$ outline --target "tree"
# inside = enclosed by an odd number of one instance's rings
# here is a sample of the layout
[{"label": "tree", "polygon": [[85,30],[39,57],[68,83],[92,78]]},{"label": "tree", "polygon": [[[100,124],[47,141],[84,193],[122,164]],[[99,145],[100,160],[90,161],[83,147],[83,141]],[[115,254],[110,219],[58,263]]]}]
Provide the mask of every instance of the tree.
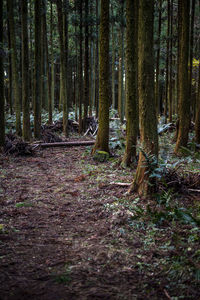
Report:
[{"label": "tree", "polygon": [[28,141],[30,138],[31,131],[30,130],[30,117],[29,108],[30,104],[29,99],[29,54],[28,37],[27,16],[28,12],[27,7],[27,2],[26,0],[22,0],[21,2],[22,32],[22,100],[23,120],[23,129],[22,136],[23,134],[23,139]]},{"label": "tree", "polygon": [[4,78],[3,59],[3,0],[0,0],[0,147],[4,145],[5,139],[5,123],[4,106]]},{"label": "tree", "polygon": [[198,87],[197,98],[196,105],[196,109],[195,126],[195,139],[196,143],[200,144],[200,62],[199,65],[199,72]]},{"label": "tree", "polygon": [[189,130],[190,122],[190,103],[188,85],[189,81],[188,80],[188,70],[189,48],[189,0],[183,0],[179,2],[179,6],[180,12],[179,16],[180,20],[179,35],[179,52],[180,58],[179,56],[178,79],[178,94],[179,116],[179,124],[178,135],[175,148],[175,153],[179,152],[182,146],[186,147],[187,146]]},{"label": "tree", "polygon": [[118,111],[121,122],[123,122],[124,118],[125,105],[124,88],[124,5],[125,1],[124,0],[120,0],[120,18],[119,37],[119,63],[118,90]]},{"label": "tree", "polygon": [[109,144],[108,146],[109,138],[109,0],[101,0],[100,26],[100,60],[99,83],[99,125],[98,132],[95,145],[92,152],[95,153],[96,150],[99,150],[109,152]]},{"label": "tree", "polygon": [[126,38],[126,64],[127,68],[126,73],[127,86],[126,97],[126,117],[127,121],[126,132],[126,146],[125,153],[123,159],[123,163],[128,166],[135,160],[136,156],[136,146],[138,131],[138,100],[137,85],[138,63],[137,65],[138,57],[137,45],[138,33],[138,1],[136,0],[127,0],[126,5],[126,17],[127,21]]},{"label": "tree", "polygon": [[[68,28],[66,27],[67,23],[66,16],[63,15],[63,4],[62,0],[57,0],[56,5],[57,3],[58,23],[59,38],[60,44],[60,51],[61,63],[62,89],[61,93],[62,93],[63,113],[63,131],[66,137],[68,134],[67,128],[68,120],[68,113],[67,92],[67,69],[68,53],[67,44],[68,40],[67,33]],[[64,3],[65,4],[64,6],[66,12],[66,3]]]},{"label": "tree", "polygon": [[155,161],[157,160],[158,152],[158,140],[157,129],[156,114],[154,94],[154,65],[152,61],[153,55],[153,31],[154,9],[154,0],[140,0],[139,3],[138,37],[138,76],[139,108],[140,130],[140,136],[142,151],[140,151],[138,164],[134,180],[129,190],[129,192],[135,191],[144,196],[152,193],[152,189],[155,189],[155,182],[150,176],[150,171],[151,165],[148,164],[147,158],[154,156]]},{"label": "tree", "polygon": [[7,2],[8,8],[9,28],[10,34],[11,54],[12,73],[13,83],[13,91],[15,104],[16,120],[16,131],[17,135],[21,136],[22,132],[21,127],[21,111],[20,98],[19,79],[17,61],[17,51],[16,44],[15,29],[15,25],[13,11],[13,2],[12,0],[8,0]]},{"label": "tree", "polygon": [[83,1],[79,0],[79,16],[80,20],[79,29],[79,79],[78,77],[79,83],[79,133],[83,132],[82,131],[82,107],[83,89],[83,74],[82,57],[82,26],[83,28],[82,19],[82,2]]},{"label": "tree", "polygon": [[85,124],[88,113],[89,97],[89,38],[88,13],[88,0],[85,0],[85,44],[84,63],[84,113],[83,128],[85,131]]},{"label": "tree", "polygon": [[159,83],[160,65],[160,41],[162,21],[162,0],[159,0],[159,12],[158,29],[157,45],[157,49],[156,66],[156,77],[155,90],[155,94],[156,108],[158,113],[159,113],[159,109],[160,105],[159,100]]},{"label": "tree", "polygon": [[41,1],[43,0],[35,0],[35,21],[34,19],[35,27],[35,68],[34,89],[34,134],[35,138],[40,138],[41,117]]},{"label": "tree", "polygon": [[95,61],[95,103],[96,113],[96,117],[98,117],[99,109],[98,111],[99,105],[99,28],[98,24],[99,14],[99,3],[101,3],[97,0],[96,1],[96,35],[96,44]]}]

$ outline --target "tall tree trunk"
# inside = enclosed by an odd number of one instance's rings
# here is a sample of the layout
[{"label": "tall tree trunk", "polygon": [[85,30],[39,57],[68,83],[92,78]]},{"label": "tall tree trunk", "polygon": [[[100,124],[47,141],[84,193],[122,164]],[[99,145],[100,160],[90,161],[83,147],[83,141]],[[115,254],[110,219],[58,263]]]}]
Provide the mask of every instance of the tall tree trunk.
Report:
[{"label": "tall tree trunk", "polygon": [[170,36],[169,45],[170,43],[169,50],[169,97],[168,108],[169,122],[172,122],[172,112],[173,90],[173,58],[173,37],[173,0],[170,3],[169,1],[170,8],[169,6],[170,16]]},{"label": "tall tree trunk", "polygon": [[0,146],[1,148],[4,144],[5,142],[5,123],[4,106],[4,76],[3,57],[3,17],[3,0],[0,0]]},{"label": "tall tree trunk", "polygon": [[83,76],[82,59],[82,2],[83,1],[79,0],[79,14],[80,18],[79,31],[80,36],[79,37],[79,133],[83,132],[82,131],[82,110],[83,86]]},{"label": "tall tree trunk", "polygon": [[189,130],[190,120],[190,100],[188,96],[188,69],[189,47],[189,0],[182,0],[180,4],[181,5],[180,10],[181,23],[179,37],[180,35],[180,62],[178,80],[179,78],[179,97],[178,101],[179,105],[179,124],[178,135],[175,150],[177,154],[182,146],[186,147],[187,146]]},{"label": "tall tree trunk", "polygon": [[[197,92],[196,107],[195,124],[195,140],[197,144],[200,144],[200,63],[199,61],[199,66],[198,71],[199,69],[198,76],[198,88]],[[200,11],[200,0],[199,2],[199,13]],[[200,40],[199,42],[199,50],[200,48]]]},{"label": "tall tree trunk", "polygon": [[[9,65],[8,70],[9,86],[8,94],[10,110],[10,113],[12,116],[13,112],[13,95],[12,84],[13,80],[12,75],[12,64],[11,51],[9,51],[8,57]],[[11,50],[10,33],[9,18],[7,18],[7,27],[8,43],[8,49]]]},{"label": "tall tree trunk", "polygon": [[15,27],[13,11],[13,1],[11,0],[7,0],[8,10],[9,25],[10,31],[10,39],[12,52],[11,53],[12,70],[13,86],[13,92],[15,105],[16,119],[16,131],[17,135],[21,136],[22,132],[21,127],[21,113],[20,96],[19,79],[17,63],[17,51],[16,46]]},{"label": "tall tree trunk", "polygon": [[168,99],[169,91],[169,48],[170,44],[169,40],[170,36],[170,0],[168,0],[167,18],[168,19],[167,26],[167,45],[166,62],[166,72],[165,89],[165,107],[164,112],[166,121],[167,121],[168,113],[168,103],[169,97]]},{"label": "tall tree trunk", "polygon": [[[63,131],[66,137],[68,134],[67,126],[68,120],[68,114],[67,95],[67,62],[68,58],[67,56],[68,52],[67,45],[68,40],[67,36],[68,36],[67,32],[68,24],[67,20],[67,16],[63,17],[63,5],[61,0],[57,0],[58,23],[58,27],[60,43],[61,66],[62,85],[63,85],[62,93],[63,111]],[[65,14],[67,13],[68,9],[69,8],[65,6],[68,4],[64,1],[64,6]]]},{"label": "tall tree trunk", "polygon": [[99,11],[99,5],[100,1],[96,0],[96,47],[95,64],[95,101],[96,113],[96,117],[98,117],[99,111],[99,29],[98,25]]},{"label": "tall tree trunk", "polygon": [[89,32],[88,27],[89,29],[88,22],[88,0],[85,0],[85,44],[84,63],[84,113],[83,128],[85,131],[85,122],[88,114],[89,96]]},{"label": "tall tree trunk", "polygon": [[28,27],[27,20],[28,14],[27,1],[25,0],[21,0],[21,6],[22,36],[22,100],[23,120],[23,129],[22,136],[23,134],[23,139],[27,141],[30,140],[31,133],[30,126],[30,111],[29,113],[30,108],[29,87],[29,50],[28,31]]},{"label": "tall tree trunk", "polygon": [[124,90],[124,18],[124,0],[121,0],[121,5],[120,9],[121,17],[121,21],[119,33],[119,44],[120,42],[119,49],[119,70],[118,89],[118,111],[121,122],[123,122],[124,118],[125,107]]},{"label": "tall tree trunk", "polygon": [[186,147],[188,142],[188,138],[190,122],[190,100],[188,97],[188,69],[189,47],[189,1],[185,0],[182,0],[180,4],[181,5],[180,10],[180,34],[179,32],[180,40],[180,45],[179,43],[180,51],[180,62],[178,79],[179,79],[179,96],[178,100],[179,106],[179,125],[177,141],[176,142],[175,153],[178,153],[182,146]]},{"label": "tall tree trunk", "polygon": [[30,0],[29,7],[29,16],[30,20],[29,25],[29,42],[30,46],[29,51],[29,73],[30,71],[29,80],[29,95],[32,109],[33,107],[34,109],[34,75],[33,68],[34,70],[33,59],[33,36],[32,32],[33,14],[32,3]]},{"label": "tall tree trunk", "polygon": [[138,95],[137,91],[138,85],[137,86],[138,64],[138,42],[137,44],[138,36],[138,0],[127,0],[126,5],[126,17],[127,21],[126,38],[126,63],[127,69],[126,78],[127,82],[126,103],[126,117],[127,121],[126,132],[126,147],[123,162],[127,167],[135,160],[136,156],[136,145],[139,126],[138,121],[139,123],[138,112]]},{"label": "tall tree trunk", "polygon": [[157,112],[158,114],[162,112],[159,111],[160,106],[159,99],[159,83],[160,65],[160,37],[161,33],[162,19],[162,0],[159,0],[159,12],[158,29],[157,45],[157,49],[156,66],[156,80],[155,93],[155,97]]},{"label": "tall tree trunk", "polygon": [[109,144],[108,146],[109,138],[109,0],[101,0],[100,28],[100,66],[99,85],[100,89],[99,90],[99,127],[95,145],[93,149],[93,153],[98,150],[109,152]]},{"label": "tall tree trunk", "polygon": [[47,96],[47,79],[46,81],[47,75],[47,71],[46,54],[47,56],[46,49],[46,37],[47,39],[46,32],[46,0],[43,0],[41,1],[42,5],[42,17],[41,32],[42,36],[41,47],[41,64],[42,68],[41,81],[41,90],[42,104],[42,108],[46,110],[48,109]]},{"label": "tall tree trunk", "polygon": [[[49,91],[48,100],[48,121],[50,125],[52,122],[53,100],[54,102],[54,65],[53,46],[53,9],[52,0],[51,0],[50,13],[50,67],[48,67],[48,74],[49,72],[48,81],[48,87]],[[48,52],[48,45],[46,45],[47,49]]]},{"label": "tall tree trunk", "polygon": [[[115,67],[116,51],[115,41],[114,26],[114,20],[111,25],[111,29],[112,45],[112,106],[115,110],[116,106],[115,89]],[[111,6],[112,17],[114,17],[114,11],[112,3]]]},{"label": "tall tree trunk", "polygon": [[35,70],[34,91],[34,134],[35,138],[40,138],[41,122],[41,1],[43,0],[35,0],[35,17],[34,15],[35,23]]},{"label": "tall tree trunk", "polygon": [[158,141],[156,117],[156,112],[154,95],[154,66],[152,62],[153,54],[153,27],[154,5],[154,0],[140,0],[139,3],[138,45],[138,54],[139,58],[138,62],[139,90],[139,107],[140,129],[140,135],[142,150],[139,155],[139,160],[134,181],[128,192],[135,191],[144,196],[152,193],[156,187],[155,179],[150,177],[152,165],[147,162],[150,155],[153,155],[155,160],[157,160],[158,152]]},{"label": "tall tree trunk", "polygon": [[200,62],[199,65],[199,73],[198,86],[197,99],[196,104],[196,108],[195,125],[195,140],[197,144],[200,144]]},{"label": "tall tree trunk", "polygon": [[[195,105],[192,105],[192,82],[193,64],[193,58],[194,36],[194,25],[195,7],[195,0],[192,0],[191,16],[190,29],[190,49],[189,66],[189,94],[190,102],[193,107],[193,109]],[[193,115],[195,119],[195,113],[193,110]]]}]

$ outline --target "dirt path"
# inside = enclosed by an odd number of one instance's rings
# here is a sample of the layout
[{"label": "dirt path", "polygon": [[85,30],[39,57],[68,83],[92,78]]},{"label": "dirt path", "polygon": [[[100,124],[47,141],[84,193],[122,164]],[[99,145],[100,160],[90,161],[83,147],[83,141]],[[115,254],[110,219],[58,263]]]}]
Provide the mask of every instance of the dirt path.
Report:
[{"label": "dirt path", "polygon": [[70,149],[48,149],[38,153],[36,157],[14,158],[1,158],[0,220],[0,300],[37,299],[42,300],[95,299],[166,299],[165,288],[167,281],[158,266],[157,268],[159,276],[155,277],[153,273],[140,270],[140,259],[148,265],[153,262],[153,249],[143,251],[141,256],[142,241],[140,234],[145,235],[145,230],[126,233],[127,212],[116,215],[106,208],[107,205],[115,205],[116,199],[123,200],[126,189],[113,187],[106,183],[115,180],[131,181],[131,173],[125,177],[109,163],[104,165],[93,162],[89,156],[83,159],[84,146]]},{"label": "dirt path", "polygon": [[[99,196],[104,196],[104,190],[98,187],[97,183],[88,182],[88,178],[91,174],[85,175],[80,164],[80,155],[85,149],[80,147],[64,151],[56,149],[43,151],[42,157],[18,158],[11,158],[3,162],[3,173],[1,174],[2,192],[1,224],[3,224],[3,234],[1,234],[2,241],[0,245],[1,257],[1,272],[0,276],[1,286],[1,299],[110,299],[119,293],[121,284],[128,278],[122,279],[121,274],[123,270],[119,270],[119,263],[116,256],[117,266],[111,265],[108,257],[109,249],[106,239],[110,239],[109,232],[110,225],[108,213],[102,208],[105,201],[101,201]],[[137,281],[134,274],[130,274],[130,280]],[[122,287],[126,292],[126,286]]]}]

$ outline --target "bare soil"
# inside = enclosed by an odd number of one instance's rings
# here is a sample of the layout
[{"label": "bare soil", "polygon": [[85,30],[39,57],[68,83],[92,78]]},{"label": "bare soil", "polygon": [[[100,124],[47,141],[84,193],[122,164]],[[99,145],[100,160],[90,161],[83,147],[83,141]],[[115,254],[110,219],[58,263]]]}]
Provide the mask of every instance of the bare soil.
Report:
[{"label": "bare soil", "polygon": [[[128,224],[128,216],[126,210],[116,214],[105,207],[115,203],[117,199],[127,198],[126,192],[127,188],[110,185],[111,181],[132,182],[132,171],[125,176],[107,162],[103,164],[93,161],[90,155],[82,157],[85,147],[75,147],[64,149],[47,149],[37,152],[34,157],[22,157],[0,156],[0,207],[0,300],[30,300],[37,299],[41,300],[106,299],[172,299],[170,293],[175,296],[180,294],[175,287],[171,291],[167,289],[169,282],[159,264],[156,273],[152,273],[148,268],[140,268],[141,264],[150,265],[158,257],[167,254],[158,252],[154,246],[150,249],[144,249],[142,239],[145,235],[145,229],[132,230]],[[190,287],[190,282],[185,281],[187,293],[183,299],[198,299],[198,292],[194,286]]]}]

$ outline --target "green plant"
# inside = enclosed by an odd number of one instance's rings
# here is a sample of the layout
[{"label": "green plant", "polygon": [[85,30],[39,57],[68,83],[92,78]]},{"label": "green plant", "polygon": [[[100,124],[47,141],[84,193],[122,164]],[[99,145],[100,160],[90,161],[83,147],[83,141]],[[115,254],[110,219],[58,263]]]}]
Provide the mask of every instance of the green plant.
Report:
[{"label": "green plant", "polygon": [[30,207],[34,205],[32,203],[24,202],[19,202],[18,204],[17,202],[15,206],[18,208],[25,207]]}]

